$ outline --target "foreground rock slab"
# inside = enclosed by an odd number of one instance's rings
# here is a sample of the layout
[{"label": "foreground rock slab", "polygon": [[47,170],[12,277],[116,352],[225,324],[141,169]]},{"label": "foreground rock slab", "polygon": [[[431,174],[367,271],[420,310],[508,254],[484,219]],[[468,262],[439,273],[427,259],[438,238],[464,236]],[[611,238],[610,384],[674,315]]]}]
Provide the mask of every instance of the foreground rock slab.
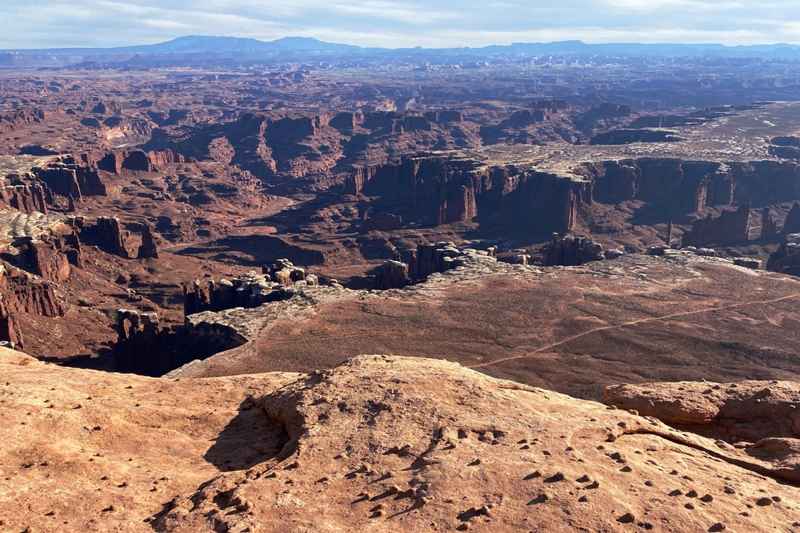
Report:
[{"label": "foreground rock slab", "polygon": [[160,380],[50,367],[8,350],[0,354],[2,412],[9,414],[0,434],[6,445],[0,452],[0,520],[5,531],[262,531],[266,532],[399,531],[614,531],[637,528],[671,531],[788,531],[799,527],[800,499],[796,489],[777,480],[772,470],[731,446],[677,431],[652,418],[555,393],[489,377],[447,361],[381,356],[360,356],[330,370],[303,375],[271,374],[210,379]]}]

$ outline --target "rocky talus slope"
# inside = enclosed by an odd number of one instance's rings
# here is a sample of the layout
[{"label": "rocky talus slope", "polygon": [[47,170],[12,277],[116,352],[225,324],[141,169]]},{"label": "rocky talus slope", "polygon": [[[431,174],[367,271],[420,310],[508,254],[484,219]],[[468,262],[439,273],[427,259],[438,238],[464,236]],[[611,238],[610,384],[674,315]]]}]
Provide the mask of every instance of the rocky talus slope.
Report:
[{"label": "rocky talus slope", "polygon": [[360,356],[330,370],[298,375],[276,373],[208,379],[151,379],[50,366],[13,351],[0,352],[0,406],[4,415],[0,436],[5,444],[0,453],[0,529],[11,531],[265,531],[298,532],[475,530],[480,531],[790,531],[800,527],[800,496],[767,458],[756,459],[729,444],[682,432],[650,417],[487,376],[447,361],[383,356]]}]

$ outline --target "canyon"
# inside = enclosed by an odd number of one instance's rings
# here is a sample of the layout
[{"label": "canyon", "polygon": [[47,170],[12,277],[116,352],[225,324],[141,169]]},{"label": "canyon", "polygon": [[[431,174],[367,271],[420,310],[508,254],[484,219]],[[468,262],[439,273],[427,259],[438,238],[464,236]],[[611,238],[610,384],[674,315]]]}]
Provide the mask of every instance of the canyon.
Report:
[{"label": "canyon", "polygon": [[364,49],[300,39],[274,42],[186,38],[148,48],[0,52],[0,406],[5,417],[0,431],[0,531],[626,531],[792,531],[800,528],[800,417],[800,328],[800,114],[792,48],[706,52],[701,57],[647,56],[658,44],[627,53],[575,43],[452,50]]}]

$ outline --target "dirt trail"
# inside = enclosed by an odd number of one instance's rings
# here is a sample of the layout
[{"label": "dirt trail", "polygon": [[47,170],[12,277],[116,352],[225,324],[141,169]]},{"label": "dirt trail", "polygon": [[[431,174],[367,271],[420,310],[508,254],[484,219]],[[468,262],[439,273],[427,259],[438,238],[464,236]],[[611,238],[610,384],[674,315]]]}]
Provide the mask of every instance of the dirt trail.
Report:
[{"label": "dirt trail", "polygon": [[474,365],[470,365],[469,368],[476,369],[485,368],[510,361],[528,358],[540,353],[548,351],[573,341],[595,333],[612,330],[620,329],[645,323],[654,322],[689,316],[711,312],[724,311],[756,305],[772,304],[800,297],[800,293],[795,293],[783,297],[766,300],[760,300],[744,302],[722,306],[675,313],[653,317],[649,317],[635,320],[616,325],[612,325],[595,328],[548,345],[539,348],[524,355],[508,357]]}]

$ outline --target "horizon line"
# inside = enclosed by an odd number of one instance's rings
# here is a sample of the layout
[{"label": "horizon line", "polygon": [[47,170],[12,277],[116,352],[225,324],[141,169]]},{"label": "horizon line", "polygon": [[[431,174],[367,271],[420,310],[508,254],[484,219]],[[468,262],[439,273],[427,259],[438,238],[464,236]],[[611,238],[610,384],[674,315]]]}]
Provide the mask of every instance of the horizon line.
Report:
[{"label": "horizon line", "polygon": [[366,50],[455,50],[473,49],[478,50],[495,47],[510,47],[518,45],[536,45],[573,44],[588,46],[607,46],[611,45],[655,47],[662,46],[681,46],[716,47],[729,49],[765,47],[791,47],[800,48],[800,42],[768,42],[741,44],[730,44],[710,41],[684,42],[661,41],[657,42],[625,41],[595,41],[580,39],[565,39],[550,41],[516,41],[508,43],[497,43],[478,45],[424,46],[419,45],[398,47],[368,46],[345,42],[327,41],[312,36],[293,34],[289,34],[271,39],[235,35],[205,34],[182,34],[158,41],[105,46],[63,46],[12,48],[0,48],[3,52],[61,50],[109,50],[162,45],[183,39],[200,38],[241,40],[269,44],[292,39],[298,39],[318,42],[324,44],[344,46]]}]

